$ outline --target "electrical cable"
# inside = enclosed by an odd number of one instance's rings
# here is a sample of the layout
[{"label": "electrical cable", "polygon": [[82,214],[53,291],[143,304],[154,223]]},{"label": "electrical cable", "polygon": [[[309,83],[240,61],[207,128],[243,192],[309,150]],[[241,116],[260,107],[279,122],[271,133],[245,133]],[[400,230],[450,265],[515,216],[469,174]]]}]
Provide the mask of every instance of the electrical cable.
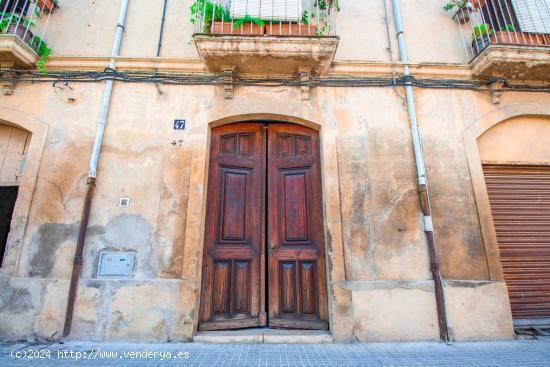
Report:
[{"label": "electrical cable", "polygon": [[[454,89],[484,91],[509,91],[550,93],[550,84],[533,85],[519,84],[513,84],[505,79],[497,78],[478,80],[428,78],[418,78],[411,75],[396,77],[361,77],[357,76],[335,77],[312,77],[308,80],[300,80],[299,75],[287,78],[247,78],[235,73],[232,84],[244,86],[285,86],[334,87],[391,87],[409,85],[420,88],[429,89]],[[37,83],[53,83],[60,82],[91,83],[109,80],[130,83],[146,83],[170,85],[222,85],[227,83],[222,74],[187,74],[169,73],[123,72],[107,68],[103,71],[50,71],[46,73],[41,73],[36,71],[12,69],[0,69],[0,82]],[[492,83],[499,83],[500,88],[491,88]]]}]

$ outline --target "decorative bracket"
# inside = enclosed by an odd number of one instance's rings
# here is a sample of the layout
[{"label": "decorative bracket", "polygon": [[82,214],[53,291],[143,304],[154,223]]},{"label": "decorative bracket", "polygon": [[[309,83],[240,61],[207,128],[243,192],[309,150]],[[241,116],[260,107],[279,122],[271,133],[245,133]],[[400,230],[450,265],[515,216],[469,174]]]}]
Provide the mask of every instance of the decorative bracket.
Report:
[{"label": "decorative bracket", "polygon": [[[16,73],[13,71],[7,70],[0,72],[0,75],[3,79],[1,83],[2,90],[4,95],[12,95],[15,88],[15,81]],[[8,69],[13,67],[13,64],[0,64],[0,68],[3,69]]]},{"label": "decorative bracket", "polygon": [[496,104],[500,104],[501,101],[500,98],[502,96],[502,92],[501,90],[504,85],[504,81],[499,80],[490,84],[489,90],[491,97],[491,103]]},{"label": "decorative bracket", "polygon": [[232,99],[234,94],[235,69],[235,67],[233,66],[227,66],[225,65],[221,67],[222,71],[222,75],[224,84],[223,83],[224,89],[224,95],[225,99]]},{"label": "decorative bracket", "polygon": [[301,99],[304,100],[310,100],[310,87],[308,82],[311,80],[311,74],[312,68],[306,67],[300,67],[298,70],[298,77],[300,82],[306,84],[301,85]]}]

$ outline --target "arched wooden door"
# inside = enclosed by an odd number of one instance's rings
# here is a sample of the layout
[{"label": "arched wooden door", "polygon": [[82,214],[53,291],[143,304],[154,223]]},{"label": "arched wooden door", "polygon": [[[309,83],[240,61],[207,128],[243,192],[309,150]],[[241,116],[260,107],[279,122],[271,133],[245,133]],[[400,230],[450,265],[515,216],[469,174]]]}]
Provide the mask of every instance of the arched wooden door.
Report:
[{"label": "arched wooden door", "polygon": [[199,330],[233,329],[266,325],[279,328],[328,329],[328,318],[319,149],[319,134],[311,129],[293,124],[248,122],[227,125],[213,129],[211,143],[202,285]]}]

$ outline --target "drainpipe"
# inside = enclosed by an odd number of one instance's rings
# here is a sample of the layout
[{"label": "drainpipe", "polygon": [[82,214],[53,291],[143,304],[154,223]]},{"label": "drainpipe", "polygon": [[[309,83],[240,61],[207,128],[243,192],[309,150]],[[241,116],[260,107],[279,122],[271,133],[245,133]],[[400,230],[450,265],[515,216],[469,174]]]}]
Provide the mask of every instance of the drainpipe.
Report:
[{"label": "drainpipe", "polygon": [[[447,318],[443,288],[439,262],[436,246],[435,237],[432,220],[427,179],[420,135],[417,121],[413,88],[411,83],[407,82],[405,86],[406,97],[408,114],[412,137],[417,174],[421,207],[423,214],[423,223],[424,229],[427,239],[430,261],[430,269],[434,282],[435,294],[440,335],[441,340],[445,342],[449,341]],[[400,56],[400,60],[404,64],[404,77],[411,75],[408,65],[407,67],[408,60],[406,48],[404,41],[404,34],[401,17],[399,0],[392,0],[393,10]]]},{"label": "drainpipe", "polygon": [[163,0],[163,6],[161,22],[158,42],[156,55],[157,59],[160,55],[162,44],[164,29],[166,14],[167,4],[167,0]]},{"label": "drainpipe", "polygon": [[[97,167],[101,149],[103,137],[109,109],[113,85],[113,80],[106,80],[104,89],[99,119],[97,127],[95,140],[89,164],[86,195],[81,217],[74,259],[67,304],[63,336],[66,337],[70,334],[76,296],[81,269],[83,265],[83,254],[86,234],[89,218],[91,205],[97,174]],[[108,68],[115,71],[115,59],[119,56],[128,7],[129,0],[121,0],[120,10],[110,63]]]},{"label": "drainpipe", "polygon": [[[166,15],[167,4],[167,0],[163,0],[163,5],[161,21],[160,26],[158,42],[156,54],[156,55],[157,60],[160,56],[160,55],[162,44],[164,30]],[[160,89],[159,85],[155,80],[155,86],[160,96],[161,95],[163,94],[161,89]],[[156,76],[158,69],[156,65],[153,72],[153,75],[156,79]]]}]

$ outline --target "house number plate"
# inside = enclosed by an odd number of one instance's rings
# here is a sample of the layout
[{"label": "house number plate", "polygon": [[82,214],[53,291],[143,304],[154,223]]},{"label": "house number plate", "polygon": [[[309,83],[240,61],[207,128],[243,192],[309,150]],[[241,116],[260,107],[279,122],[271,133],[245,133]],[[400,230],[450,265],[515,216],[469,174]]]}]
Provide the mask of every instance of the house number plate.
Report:
[{"label": "house number plate", "polygon": [[186,122],[186,120],[184,119],[175,119],[173,125],[173,129],[176,130],[185,130]]}]

